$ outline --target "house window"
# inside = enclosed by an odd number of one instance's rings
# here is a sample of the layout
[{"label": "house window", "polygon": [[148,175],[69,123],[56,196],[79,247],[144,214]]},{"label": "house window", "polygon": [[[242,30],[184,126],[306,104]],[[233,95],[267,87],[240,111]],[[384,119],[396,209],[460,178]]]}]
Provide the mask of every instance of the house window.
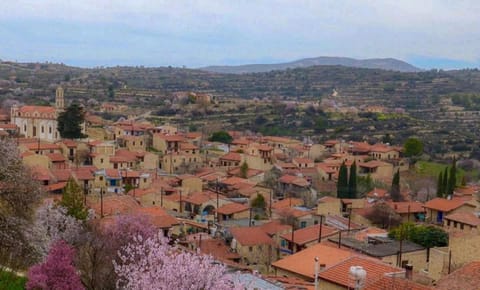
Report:
[{"label": "house window", "polygon": [[103,181],[103,176],[100,176],[99,179],[101,181]]},{"label": "house window", "polygon": [[27,130],[27,127],[28,126],[24,125],[24,132],[28,131]]},{"label": "house window", "polygon": [[52,127],[50,125],[49,130],[49,134],[53,133],[52,132]]},{"label": "house window", "polygon": [[145,184],[147,181],[147,179],[145,178],[143,180]]},{"label": "house window", "polygon": [[140,141],[140,146],[143,146],[143,141]]},{"label": "house window", "polygon": [[44,133],[44,126],[41,126],[41,133]]},{"label": "house window", "polygon": [[464,228],[464,224],[462,223],[460,223],[460,229],[463,230]]},{"label": "house window", "polygon": [[253,247],[250,246],[249,248],[249,252],[252,252],[253,251]]},{"label": "house window", "polygon": [[302,221],[300,224],[301,229],[302,228],[305,228],[307,226],[307,222],[306,221]]},{"label": "house window", "polygon": [[287,242],[285,240],[281,240],[281,246],[282,248],[286,248],[287,246]]},{"label": "house window", "polygon": [[104,160],[102,157],[100,160],[100,161],[103,165]]}]

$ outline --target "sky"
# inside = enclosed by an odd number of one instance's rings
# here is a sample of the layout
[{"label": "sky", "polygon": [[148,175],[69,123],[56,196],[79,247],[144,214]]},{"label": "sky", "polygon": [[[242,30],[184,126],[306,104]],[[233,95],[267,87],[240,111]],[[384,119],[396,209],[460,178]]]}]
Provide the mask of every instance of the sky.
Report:
[{"label": "sky", "polygon": [[425,69],[435,68],[448,69],[480,67],[480,1],[476,0],[300,0],[196,0],[116,0],[0,0],[0,59],[25,62],[56,62],[85,67],[125,65],[162,66],[184,66],[192,68],[210,65],[233,65],[255,63],[275,63],[320,56],[342,56],[362,59],[391,57],[400,59]]}]

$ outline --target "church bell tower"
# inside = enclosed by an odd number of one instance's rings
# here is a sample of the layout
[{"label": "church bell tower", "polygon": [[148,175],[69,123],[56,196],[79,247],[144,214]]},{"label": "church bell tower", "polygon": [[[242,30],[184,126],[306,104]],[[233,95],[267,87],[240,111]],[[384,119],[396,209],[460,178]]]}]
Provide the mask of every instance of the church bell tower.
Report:
[{"label": "church bell tower", "polygon": [[63,88],[59,86],[56,90],[55,106],[58,112],[59,111],[63,111],[64,109],[64,92]]}]

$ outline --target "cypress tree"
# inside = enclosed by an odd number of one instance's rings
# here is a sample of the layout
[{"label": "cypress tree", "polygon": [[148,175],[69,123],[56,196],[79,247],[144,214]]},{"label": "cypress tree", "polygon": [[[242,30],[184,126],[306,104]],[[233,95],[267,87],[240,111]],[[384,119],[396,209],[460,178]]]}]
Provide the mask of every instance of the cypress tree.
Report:
[{"label": "cypress tree", "polygon": [[447,166],[444,171],[443,179],[442,180],[443,184],[442,189],[443,190],[442,194],[445,195],[447,193],[448,185],[448,166]]},{"label": "cypress tree", "polygon": [[454,157],[452,161],[452,165],[450,169],[449,179],[448,182],[447,195],[453,195],[456,185],[456,158]]},{"label": "cypress tree", "polygon": [[356,166],[356,162],[354,161],[351,166],[350,169],[350,173],[348,186],[349,190],[349,198],[356,198],[357,196],[357,183]]},{"label": "cypress tree", "polygon": [[393,201],[396,202],[401,201],[402,199],[400,192],[400,174],[398,169],[397,171],[394,175],[392,180],[391,195]]},{"label": "cypress tree", "polygon": [[440,172],[438,177],[437,188],[437,197],[443,197],[444,193],[443,184],[442,176],[443,176],[442,172]]},{"label": "cypress tree", "polygon": [[349,197],[348,190],[348,170],[344,162],[343,162],[339,170],[339,172],[337,184],[337,197],[340,198],[347,198]]}]

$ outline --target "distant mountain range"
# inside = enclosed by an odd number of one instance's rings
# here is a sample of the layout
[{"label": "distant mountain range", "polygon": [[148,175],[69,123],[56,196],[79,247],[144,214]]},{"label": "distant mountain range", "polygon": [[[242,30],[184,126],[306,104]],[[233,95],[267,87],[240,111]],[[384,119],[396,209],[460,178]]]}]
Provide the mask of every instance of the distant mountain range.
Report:
[{"label": "distant mountain range", "polygon": [[344,57],[318,57],[314,58],[307,58],[285,63],[271,64],[252,64],[233,66],[210,66],[199,68],[201,70],[218,73],[226,73],[235,74],[252,73],[267,72],[275,70],[285,70],[289,68],[302,68],[321,65],[336,65],[348,67],[361,68],[378,69],[403,72],[418,72],[422,70],[406,62],[392,58],[384,58],[366,59],[362,60]]}]

